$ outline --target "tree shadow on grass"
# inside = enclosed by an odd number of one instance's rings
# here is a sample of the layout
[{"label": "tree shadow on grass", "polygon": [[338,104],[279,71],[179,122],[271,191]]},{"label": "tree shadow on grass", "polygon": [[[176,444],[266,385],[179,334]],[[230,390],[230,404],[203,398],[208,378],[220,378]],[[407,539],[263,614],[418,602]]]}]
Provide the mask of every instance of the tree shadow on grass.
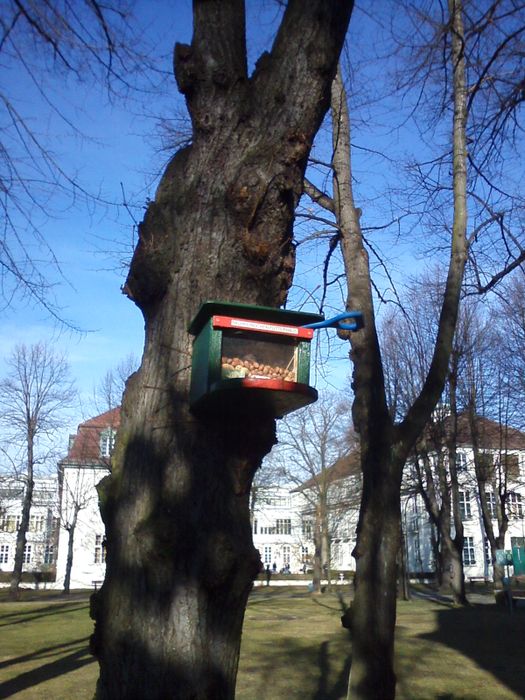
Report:
[{"label": "tree shadow on grass", "polygon": [[86,610],[90,607],[86,604],[77,602],[73,603],[68,603],[48,605],[44,607],[19,611],[15,611],[5,614],[0,614],[0,627],[4,627],[17,624],[29,622],[40,618],[67,612],[76,612],[84,609]]},{"label": "tree shadow on grass", "polygon": [[[259,698],[265,700],[285,697],[289,700],[339,700],[346,695],[351,659],[346,643],[341,639],[334,639],[310,642],[292,637],[277,637],[241,660],[238,697],[245,699]],[[251,675],[253,681],[248,680]]]},{"label": "tree shadow on grass", "polygon": [[523,671],[523,651],[525,647],[525,610],[517,609],[511,616],[507,610],[493,605],[475,605],[467,608],[448,608],[437,611],[438,630],[429,634],[421,635],[421,638],[444,644],[459,651],[473,660],[479,666],[489,672],[520,697],[525,697],[525,675]]},{"label": "tree shadow on grass", "polygon": [[[250,696],[240,692],[240,697],[274,698],[269,692],[275,692],[275,697],[286,697],[290,700],[339,700],[346,695],[351,662],[351,655],[349,651],[348,633],[334,620],[335,630],[339,630],[340,634],[330,634],[330,639],[319,640],[309,637],[276,637],[245,658],[241,664],[242,671],[248,675],[252,673],[257,679],[257,688],[250,688]],[[322,597],[302,594],[314,604],[332,612],[337,611],[344,615],[348,609],[348,604],[342,595]],[[275,687],[275,678],[280,678],[280,683]]]},{"label": "tree shadow on grass", "polygon": [[[16,677],[0,684],[0,700],[8,697],[44,682],[78,669],[88,664],[95,663],[95,659],[90,654],[87,643],[79,649],[39,667],[22,673]],[[27,660],[32,657],[36,657],[52,648],[48,648],[48,650],[44,649],[29,655],[11,660],[13,664]],[[63,646],[70,646],[72,642]]]},{"label": "tree shadow on grass", "polygon": [[329,642],[325,641],[320,644],[318,652],[318,665],[320,673],[317,690],[311,700],[338,700],[345,693],[348,686],[348,681],[351,663],[351,656],[348,656],[342,668],[335,678],[331,678],[330,668],[329,649]]},{"label": "tree shadow on grass", "polygon": [[72,641],[43,648],[24,655],[8,659],[0,662],[0,670],[7,667],[33,660],[44,659],[50,656],[55,656],[59,653],[64,653],[66,649],[73,647],[77,647],[82,644],[87,648],[89,641],[89,635]]}]

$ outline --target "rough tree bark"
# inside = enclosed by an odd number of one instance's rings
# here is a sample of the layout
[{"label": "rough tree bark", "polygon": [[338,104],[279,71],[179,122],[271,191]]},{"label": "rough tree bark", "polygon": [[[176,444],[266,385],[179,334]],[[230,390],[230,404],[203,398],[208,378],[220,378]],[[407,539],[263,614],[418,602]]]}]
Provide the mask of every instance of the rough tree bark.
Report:
[{"label": "rough tree bark", "polygon": [[234,420],[223,415],[204,420],[191,415],[188,404],[192,342],[187,326],[203,301],[216,299],[277,306],[284,302],[294,269],[292,224],[311,141],[329,105],[330,87],[351,12],[351,0],[289,0],[271,52],[260,57],[252,77],[247,74],[244,9],[242,0],[195,0],[193,44],[175,46],[175,73],[179,88],[185,95],[193,127],[192,145],[174,155],[145,214],[125,289],[144,314],[146,339],[141,368],[127,383],[111,478],[99,489],[107,539],[107,570],[104,585],[91,603],[96,625],[91,645],[101,665],[96,698],[171,698],[214,699],[233,698],[245,604],[261,562],[252,542],[249,515],[249,491],[253,474],[276,439],[273,417],[246,411]]}]

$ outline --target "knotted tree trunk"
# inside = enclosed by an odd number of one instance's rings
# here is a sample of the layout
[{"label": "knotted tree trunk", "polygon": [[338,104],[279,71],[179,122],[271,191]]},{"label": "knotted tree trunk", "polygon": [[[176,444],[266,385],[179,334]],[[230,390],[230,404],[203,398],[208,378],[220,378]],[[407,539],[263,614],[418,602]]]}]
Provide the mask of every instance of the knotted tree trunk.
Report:
[{"label": "knotted tree trunk", "polygon": [[262,412],[245,411],[236,417],[195,418],[188,405],[192,343],[187,327],[203,301],[218,300],[278,306],[284,303],[294,270],[292,223],[311,142],[329,104],[330,87],[353,3],[336,0],[290,1],[271,52],[262,56],[252,77],[247,74],[243,1],[235,0],[194,1],[194,32],[191,46],[175,46],[175,73],[179,88],[185,95],[193,127],[192,145],[177,153],[169,164],[142,223],[125,290],[142,311],[145,323],[145,349],[140,369],[127,383],[111,477],[99,489],[107,539],[107,568],[105,584],[91,602],[96,625],[92,646],[101,666],[96,698],[173,698],[212,699],[233,698],[245,604],[261,561],[252,543],[249,514],[249,488],[255,471],[276,440],[274,418]]}]

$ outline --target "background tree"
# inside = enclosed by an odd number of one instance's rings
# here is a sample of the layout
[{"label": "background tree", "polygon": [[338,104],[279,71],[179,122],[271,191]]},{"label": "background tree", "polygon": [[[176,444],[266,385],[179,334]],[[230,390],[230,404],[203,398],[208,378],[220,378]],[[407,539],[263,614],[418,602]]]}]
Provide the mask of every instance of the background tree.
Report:
[{"label": "background tree", "polygon": [[[79,127],[78,115],[63,98],[64,83],[69,85],[68,97],[77,109],[83,107],[86,89],[106,91],[109,100],[137,95],[139,88],[152,90],[157,77],[140,29],[131,12],[133,2],[85,0],[69,3],[56,0],[40,3],[23,0],[5,0],[0,8],[0,59],[2,66],[2,81],[0,85],[0,122],[2,130],[2,156],[0,160],[0,181],[3,195],[0,201],[0,275],[3,300],[9,303],[16,292],[40,304],[55,316],[59,313],[52,291],[48,275],[51,270],[61,272],[59,262],[41,232],[42,223],[50,217],[78,204],[109,205],[115,201],[87,185],[55,142],[60,138],[89,138]],[[77,95],[82,95],[81,101],[74,103]],[[20,91],[21,80],[27,88]],[[32,111],[37,102],[39,111]]]},{"label": "background tree", "polygon": [[395,694],[395,676],[393,668],[393,655],[397,584],[397,560],[401,533],[400,495],[402,471],[407,458],[441,394],[445,381],[454,332],[466,254],[466,158],[465,121],[466,91],[463,61],[461,55],[462,18],[459,6],[451,15],[452,35],[451,59],[454,66],[454,225],[451,234],[451,257],[433,357],[423,389],[400,424],[394,425],[387,403],[383,368],[376,327],[369,263],[352,191],[350,159],[350,132],[345,90],[340,75],[334,83],[332,94],[333,147],[333,197],[329,200],[338,225],[348,287],[347,309],[357,308],[364,313],[365,327],[351,336],[354,393],[353,422],[360,439],[363,492],[354,555],[356,559],[356,589],[351,614],[353,660],[349,684],[349,698],[393,698]]},{"label": "background tree", "polygon": [[[435,530],[435,565],[439,585],[451,590],[456,604],[467,604],[463,572],[463,527],[460,504],[460,484],[457,466],[457,433],[458,407],[457,388],[458,376],[463,370],[466,345],[473,342],[469,338],[467,329],[472,327],[460,313],[445,386],[440,405],[431,415],[422,434],[418,437],[410,467],[410,474],[417,492],[421,495],[431,522]],[[402,308],[387,314],[381,324],[384,331],[383,356],[390,405],[398,418],[406,413],[422,388],[431,361],[436,335],[442,289],[437,270],[415,281],[408,294],[401,298]]]},{"label": "background tree", "polygon": [[[63,462],[59,462],[58,469],[58,476],[60,484],[60,518],[63,529],[67,532],[68,550],[64,580],[64,592],[68,594],[70,590],[70,582],[73,563],[75,534],[79,515],[82,511],[90,507],[96,497],[96,482],[101,474],[91,470],[79,470],[68,479],[65,478]],[[120,425],[119,420],[119,413],[112,410],[120,406],[126,382],[138,365],[138,360],[134,355],[130,354],[107,371],[95,388],[93,394],[93,404],[98,413],[105,413],[113,411],[106,424],[110,432],[108,454],[102,454],[97,462],[111,471],[112,451],[111,445],[114,441]],[[92,460],[92,446],[87,440],[83,446],[86,454],[79,454],[79,460]]]},{"label": "background tree", "polygon": [[[395,616],[396,558],[399,547],[399,492],[404,463],[441,395],[447,379],[465,267],[470,255],[469,284],[478,291],[486,290],[522,262],[519,187],[511,187],[500,161],[492,159],[483,139],[487,102],[493,85],[505,76],[514,58],[505,50],[519,34],[520,11],[502,3],[481,5],[450,0],[448,10],[429,3],[418,7],[407,17],[398,4],[392,16],[397,41],[406,60],[399,71],[399,86],[410,104],[412,124],[427,159],[413,158],[408,171],[414,176],[412,189],[403,179],[403,192],[390,190],[389,207],[394,208],[393,195],[400,195],[400,215],[391,217],[397,226],[408,212],[420,214],[407,233],[412,243],[418,239],[420,252],[448,258],[448,267],[431,360],[421,390],[404,415],[394,423],[389,411],[384,380],[384,371],[376,328],[373,291],[378,288],[368,253],[377,257],[377,244],[367,236],[368,230],[361,226],[362,211],[354,205],[346,97],[338,85],[333,97],[332,195],[309,183],[306,188],[315,203],[334,215],[337,229],[331,240],[334,249],[339,242],[348,286],[346,308],[364,311],[365,329],[350,335],[354,393],[353,421],[362,445],[363,494],[356,550],[357,588],[350,622],[353,634],[353,658],[348,698],[394,697],[393,649]],[[509,186],[512,196],[505,199],[504,227],[496,213],[504,204],[494,183],[500,176]],[[499,154],[512,152],[510,133],[497,133]],[[390,286],[393,282],[385,258],[377,258]],[[507,39],[500,43],[493,30],[497,18]],[[518,25],[517,34],[505,22],[509,18]],[[330,274],[324,276],[334,283],[341,271]],[[484,81],[497,66],[498,78]],[[467,199],[471,208],[470,225],[467,219]],[[516,222],[516,230],[507,231],[511,221]],[[405,237],[397,235],[396,244]],[[393,162],[399,174],[399,162]]]},{"label": "background tree", "polygon": [[79,514],[91,505],[97,497],[93,482],[93,474],[86,470],[78,470],[74,481],[65,479],[61,465],[59,465],[60,501],[59,516],[62,527],[67,533],[67,554],[63,588],[65,594],[70,594],[71,574],[74,558],[74,543]]},{"label": "background tree", "polygon": [[348,420],[349,406],[335,394],[325,394],[318,402],[286,417],[279,423],[278,444],[272,452],[272,459],[279,464],[286,481],[297,486],[305,502],[303,510],[303,520],[312,534],[314,548],[313,565],[313,585],[316,592],[321,591],[321,580],[323,576],[330,578],[332,537],[342,513],[342,508],[347,509],[352,496],[350,487],[342,487],[339,479],[340,475],[334,472],[334,467],[341,458],[346,457],[355,445],[349,438]]},{"label": "background tree", "polygon": [[53,454],[51,450],[52,440],[57,437],[57,432],[64,424],[66,410],[70,407],[75,395],[66,361],[45,344],[39,343],[29,347],[24,345],[16,346],[7,360],[8,374],[0,383],[0,424],[2,428],[4,444],[8,440],[13,451],[13,457],[20,466],[20,475],[24,483],[21,519],[17,537],[13,574],[10,587],[10,597],[17,597],[22,574],[24,552],[33,496],[35,470],[46,463]]},{"label": "background tree", "polygon": [[139,365],[139,360],[134,354],[130,354],[105,373],[105,374],[94,389],[93,403],[96,410],[101,413],[120,406],[127,379],[132,375]]},{"label": "background tree", "polygon": [[505,548],[505,540],[517,487],[519,483],[519,469],[517,455],[511,453],[520,447],[520,435],[511,425],[512,419],[521,413],[521,407],[515,410],[516,393],[511,387],[515,364],[510,356],[502,347],[501,324],[494,323],[490,312],[480,333],[480,315],[470,314],[468,333],[470,340],[464,355],[464,370],[460,383],[465,409],[464,421],[472,442],[475,477],[473,489],[478,495],[483,525],[492,565],[495,588],[503,588],[504,567],[496,561],[496,550]]},{"label": "background tree", "polygon": [[174,155],[139,228],[139,240],[124,289],[144,314],[146,339],[141,367],[127,383],[112,475],[100,490],[107,538],[106,580],[92,607],[97,622],[92,646],[101,667],[96,697],[116,699],[138,694],[143,698],[233,698],[243,616],[247,597],[260,565],[250,532],[249,491],[253,474],[276,439],[274,417],[257,410],[199,418],[190,413],[188,401],[192,340],[187,327],[204,300],[218,299],[278,307],[285,301],[294,266],[292,224],[312,139],[328,107],[330,87],[350,16],[352,2],[318,0],[308,3],[291,0],[282,11],[282,19],[271,50],[260,57],[252,76],[248,72],[243,1],[195,0],[192,44],[175,47],[175,77],[185,97],[192,123],[192,144]]},{"label": "background tree", "polygon": [[498,376],[501,376],[503,383],[502,393],[508,396],[512,407],[511,418],[514,425],[520,428],[525,427],[525,376],[523,370],[525,363],[525,268],[519,267],[515,274],[508,278],[499,291],[493,320],[496,331],[496,353],[500,361],[498,365],[499,369]]}]

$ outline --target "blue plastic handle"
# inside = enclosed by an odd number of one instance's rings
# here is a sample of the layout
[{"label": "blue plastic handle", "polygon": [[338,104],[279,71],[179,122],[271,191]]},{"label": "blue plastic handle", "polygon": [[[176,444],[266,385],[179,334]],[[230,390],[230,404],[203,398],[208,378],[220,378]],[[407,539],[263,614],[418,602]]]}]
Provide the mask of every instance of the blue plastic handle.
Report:
[{"label": "blue plastic handle", "polygon": [[[364,320],[362,312],[358,311],[350,311],[348,312],[344,312],[329,319],[311,324],[307,324],[303,327],[308,328],[316,329],[323,328],[335,328],[343,330],[355,331],[364,327]],[[349,318],[354,319],[354,323],[343,323],[342,321]]]}]

